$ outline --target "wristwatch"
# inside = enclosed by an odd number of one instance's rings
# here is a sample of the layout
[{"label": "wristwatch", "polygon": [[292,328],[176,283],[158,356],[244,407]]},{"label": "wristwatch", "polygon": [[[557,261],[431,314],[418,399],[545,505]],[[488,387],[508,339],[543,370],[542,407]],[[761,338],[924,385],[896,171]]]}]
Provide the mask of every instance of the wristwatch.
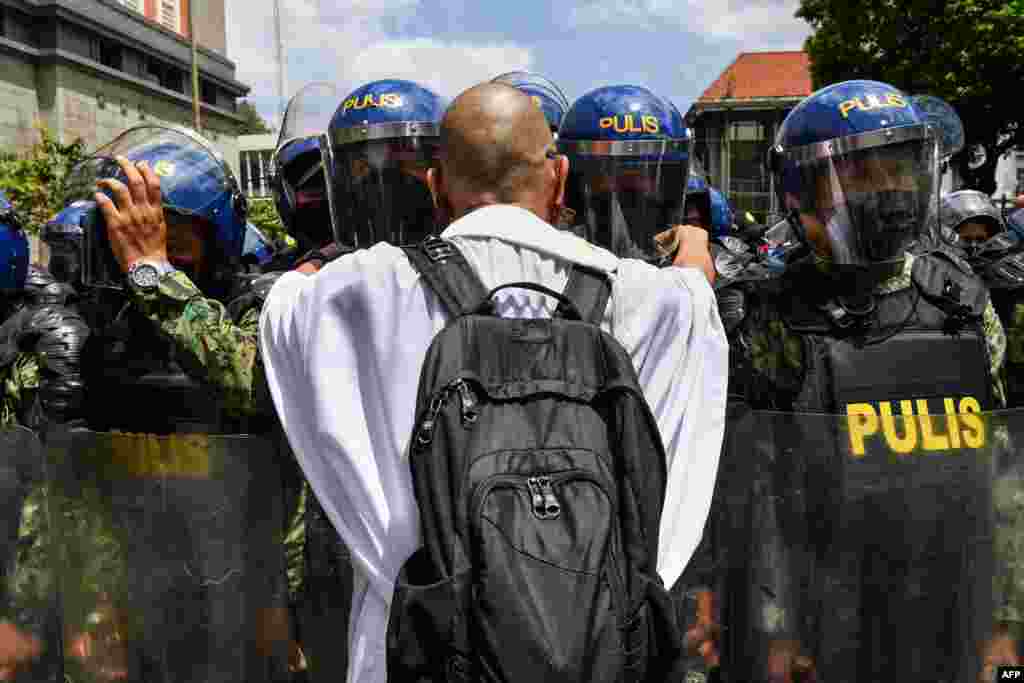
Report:
[{"label": "wristwatch", "polygon": [[151,292],[155,290],[162,276],[175,270],[169,262],[165,261],[139,260],[131,265],[127,273],[127,279],[130,286],[137,291],[144,293]]}]

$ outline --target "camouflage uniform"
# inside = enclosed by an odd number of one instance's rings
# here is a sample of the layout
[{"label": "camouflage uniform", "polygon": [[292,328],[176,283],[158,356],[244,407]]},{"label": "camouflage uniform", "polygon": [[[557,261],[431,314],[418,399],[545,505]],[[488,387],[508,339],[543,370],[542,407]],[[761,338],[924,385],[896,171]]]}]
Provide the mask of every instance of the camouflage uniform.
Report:
[{"label": "camouflage uniform", "polygon": [[[799,337],[788,330],[777,309],[771,306],[753,306],[743,323],[737,343],[745,348],[744,354],[755,372],[776,392],[783,395],[794,395],[803,383],[804,349]],[[1002,371],[1007,354],[1007,336],[993,306],[990,301],[984,310],[982,323],[990,360],[990,370],[996,399],[1001,406],[1006,404],[1002,375]],[[876,289],[877,294],[890,294],[910,287],[914,255],[907,254],[902,273],[880,284]],[[773,405],[777,409],[785,409],[784,405]],[[1022,357],[1024,357],[1024,343],[1022,343]]]}]

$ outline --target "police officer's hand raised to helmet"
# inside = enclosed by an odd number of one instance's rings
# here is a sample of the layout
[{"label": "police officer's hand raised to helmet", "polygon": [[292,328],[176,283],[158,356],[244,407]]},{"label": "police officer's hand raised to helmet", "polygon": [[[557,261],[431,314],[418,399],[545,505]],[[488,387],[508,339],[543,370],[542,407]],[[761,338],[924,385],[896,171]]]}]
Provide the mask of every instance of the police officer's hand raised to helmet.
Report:
[{"label": "police officer's hand raised to helmet", "polygon": [[112,178],[99,181],[97,186],[109,190],[114,197],[113,201],[103,193],[97,191],[95,198],[104,218],[113,254],[125,272],[138,260],[167,261],[166,245],[167,239],[167,227],[163,210],[159,178],[145,161],[135,164],[123,157],[118,157],[117,161],[126,177],[127,184]]},{"label": "police officer's hand raised to helmet", "polygon": [[706,276],[711,284],[715,282],[716,273],[710,251],[709,235],[708,231],[701,227],[690,225],[677,225],[655,236],[655,241],[661,251],[666,254],[674,254],[673,265],[679,267],[692,267],[700,269]]}]

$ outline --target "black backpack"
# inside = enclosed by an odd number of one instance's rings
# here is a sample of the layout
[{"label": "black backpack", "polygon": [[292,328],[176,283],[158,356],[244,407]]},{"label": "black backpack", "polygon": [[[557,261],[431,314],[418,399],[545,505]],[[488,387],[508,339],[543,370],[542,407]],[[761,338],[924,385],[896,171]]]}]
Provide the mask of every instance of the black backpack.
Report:
[{"label": "black backpack", "polygon": [[[610,282],[603,273],[575,266],[564,295],[534,283],[509,283],[488,293],[460,252],[448,242],[431,237],[421,245],[405,249],[408,258],[449,311],[453,319],[432,341],[421,371],[417,402],[417,419],[410,445],[410,466],[421,519],[423,546],[402,566],[390,610],[387,643],[388,681],[502,681],[529,683],[664,681],[681,656],[681,638],[669,595],[656,572],[659,525],[666,484],[666,458],[657,425],[641,391],[630,357],[599,325],[610,294]],[[560,300],[552,319],[504,319],[494,315],[493,293],[509,287],[532,289]]]}]

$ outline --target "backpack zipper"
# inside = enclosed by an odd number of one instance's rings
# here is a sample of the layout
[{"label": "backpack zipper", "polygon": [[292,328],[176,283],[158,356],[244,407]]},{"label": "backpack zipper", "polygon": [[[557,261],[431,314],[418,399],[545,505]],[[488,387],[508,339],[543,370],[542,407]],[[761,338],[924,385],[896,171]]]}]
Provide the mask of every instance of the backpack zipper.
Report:
[{"label": "backpack zipper", "polygon": [[459,392],[462,421],[464,426],[468,427],[475,423],[479,414],[476,408],[478,403],[476,397],[468,383],[464,379],[459,379],[454,382],[453,386]]},{"label": "backpack zipper", "polygon": [[443,386],[431,401],[428,410],[417,431],[416,442],[423,447],[429,445],[432,441],[438,416],[452,393],[457,392],[459,396],[461,417],[464,426],[468,427],[475,423],[479,415],[477,408],[479,402],[471,388],[465,380],[459,378]]},{"label": "backpack zipper", "polygon": [[554,494],[550,478],[546,476],[528,477],[527,484],[532,495],[533,514],[539,519],[543,520],[556,519],[560,514],[561,506]]}]

